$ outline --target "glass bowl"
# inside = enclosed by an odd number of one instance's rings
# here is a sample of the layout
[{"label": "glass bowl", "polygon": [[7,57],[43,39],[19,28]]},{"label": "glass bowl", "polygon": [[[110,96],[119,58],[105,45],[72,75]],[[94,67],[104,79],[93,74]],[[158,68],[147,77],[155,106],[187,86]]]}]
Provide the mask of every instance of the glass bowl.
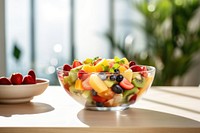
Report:
[{"label": "glass bowl", "polygon": [[64,71],[62,66],[57,68],[57,74],[60,84],[65,90],[74,100],[83,105],[86,108],[84,109],[105,111],[109,110],[114,111],[123,110],[128,108],[137,101],[138,101],[143,94],[150,88],[154,78],[155,72],[155,68],[151,66],[144,66],[140,65],[140,67],[146,67],[145,71],[134,72],[130,69],[128,69],[122,73],[116,72],[117,73],[101,72],[81,72],[80,69],[72,69],[69,71]]}]

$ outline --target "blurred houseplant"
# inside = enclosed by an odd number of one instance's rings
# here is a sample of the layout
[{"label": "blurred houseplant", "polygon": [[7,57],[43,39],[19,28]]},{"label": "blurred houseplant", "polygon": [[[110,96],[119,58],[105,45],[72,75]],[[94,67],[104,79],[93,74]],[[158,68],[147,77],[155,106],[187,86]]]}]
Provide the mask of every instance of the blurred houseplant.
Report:
[{"label": "blurred houseplant", "polygon": [[[121,51],[123,55],[129,58],[129,60],[136,60],[140,64],[144,64],[156,66],[157,70],[154,85],[173,85],[174,78],[184,76],[192,66],[196,63],[193,59],[195,55],[199,52],[200,48],[200,0],[153,0],[155,1],[148,0],[144,0],[137,3],[136,4],[134,0],[134,7],[135,5],[140,13],[141,13],[145,20],[144,25],[140,25],[144,31],[146,38],[146,47],[143,52],[137,53],[127,50],[126,43],[124,46],[114,43],[112,38],[108,33],[107,35],[113,46],[117,47]],[[145,52],[145,56],[140,56]],[[137,45],[136,43],[132,45]]]}]

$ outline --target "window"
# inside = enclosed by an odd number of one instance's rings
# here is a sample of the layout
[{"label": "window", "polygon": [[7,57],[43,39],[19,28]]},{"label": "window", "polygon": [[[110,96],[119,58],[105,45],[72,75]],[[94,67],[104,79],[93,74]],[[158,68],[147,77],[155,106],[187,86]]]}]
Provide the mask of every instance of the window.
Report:
[{"label": "window", "polygon": [[[131,1],[115,0],[75,0],[5,0],[6,32],[6,45],[7,75],[18,71],[25,75],[30,68],[33,68],[36,72],[38,77],[49,78],[52,84],[58,84],[56,73],[56,67],[57,67],[65,63],[72,63],[73,58],[82,60],[88,57],[100,56],[106,58],[111,58],[114,56],[112,47],[111,47],[109,39],[106,37],[106,33],[111,33],[119,42],[120,40],[119,36],[125,36],[131,32],[131,28],[130,25],[125,24],[120,27],[121,23],[115,23],[115,21],[130,18],[131,14],[130,10],[126,8],[132,8],[129,5]],[[125,18],[119,18],[122,14]],[[125,5],[121,8],[120,4]]]},{"label": "window", "polygon": [[[11,0],[6,0],[5,3],[5,10],[6,16],[5,14],[6,34],[6,57],[7,75],[9,75],[13,72],[14,72],[18,71],[23,73],[27,71],[30,67],[30,54],[31,50],[30,49],[30,10],[29,11],[30,2],[26,0],[17,0],[19,1]],[[19,49],[22,53],[20,55],[18,51],[18,57],[16,54],[15,58],[16,57],[15,59],[13,55],[14,50],[14,46],[17,46],[15,47],[16,49],[15,50]]]},{"label": "window", "polygon": [[35,68],[40,77],[43,77],[50,78],[52,84],[56,84],[57,80],[56,74],[55,74],[57,66],[61,65],[66,62],[70,62],[71,56],[70,58],[71,53],[70,42],[70,17],[70,1],[68,0],[35,0],[34,7],[34,22],[35,24],[34,29],[35,39],[34,43],[35,49]]},{"label": "window", "polygon": [[[57,84],[57,79],[55,69],[58,65],[65,63],[69,63],[71,58],[70,55],[71,55],[70,46],[69,24],[70,14],[70,7],[69,0],[42,0],[44,1],[36,0],[21,0],[17,1],[13,0],[6,1],[6,42],[7,50],[6,48],[7,58],[7,75],[10,75],[10,73],[18,71],[24,74],[31,68],[35,69],[38,77],[47,78],[51,80],[51,84]],[[18,49],[18,58],[12,54]]]}]

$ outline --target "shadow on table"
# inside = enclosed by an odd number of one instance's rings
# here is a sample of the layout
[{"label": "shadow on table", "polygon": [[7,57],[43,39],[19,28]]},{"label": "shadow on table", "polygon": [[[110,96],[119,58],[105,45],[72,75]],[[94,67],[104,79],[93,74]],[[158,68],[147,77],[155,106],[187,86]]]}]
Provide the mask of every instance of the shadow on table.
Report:
[{"label": "shadow on table", "polygon": [[12,104],[0,104],[0,116],[11,117],[12,115],[16,115],[33,114],[37,114],[42,113],[49,112],[55,109],[50,105],[44,103],[34,102],[30,102],[28,103]]},{"label": "shadow on table", "polygon": [[93,111],[82,109],[77,115],[80,121],[89,126],[99,126],[108,127],[112,126],[116,127],[120,126],[127,127],[178,127],[176,126],[185,127],[200,127],[200,122],[194,120],[171,114],[154,111],[145,109],[133,108],[129,108],[129,109],[122,111]]}]

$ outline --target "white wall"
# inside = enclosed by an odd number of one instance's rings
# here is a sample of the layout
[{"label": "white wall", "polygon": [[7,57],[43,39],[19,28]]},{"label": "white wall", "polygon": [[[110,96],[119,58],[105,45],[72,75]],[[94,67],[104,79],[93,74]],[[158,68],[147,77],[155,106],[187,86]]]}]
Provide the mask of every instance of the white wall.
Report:
[{"label": "white wall", "polygon": [[4,4],[4,0],[0,0],[0,77],[4,75],[4,77],[6,73],[6,69],[5,54],[5,15]]}]

